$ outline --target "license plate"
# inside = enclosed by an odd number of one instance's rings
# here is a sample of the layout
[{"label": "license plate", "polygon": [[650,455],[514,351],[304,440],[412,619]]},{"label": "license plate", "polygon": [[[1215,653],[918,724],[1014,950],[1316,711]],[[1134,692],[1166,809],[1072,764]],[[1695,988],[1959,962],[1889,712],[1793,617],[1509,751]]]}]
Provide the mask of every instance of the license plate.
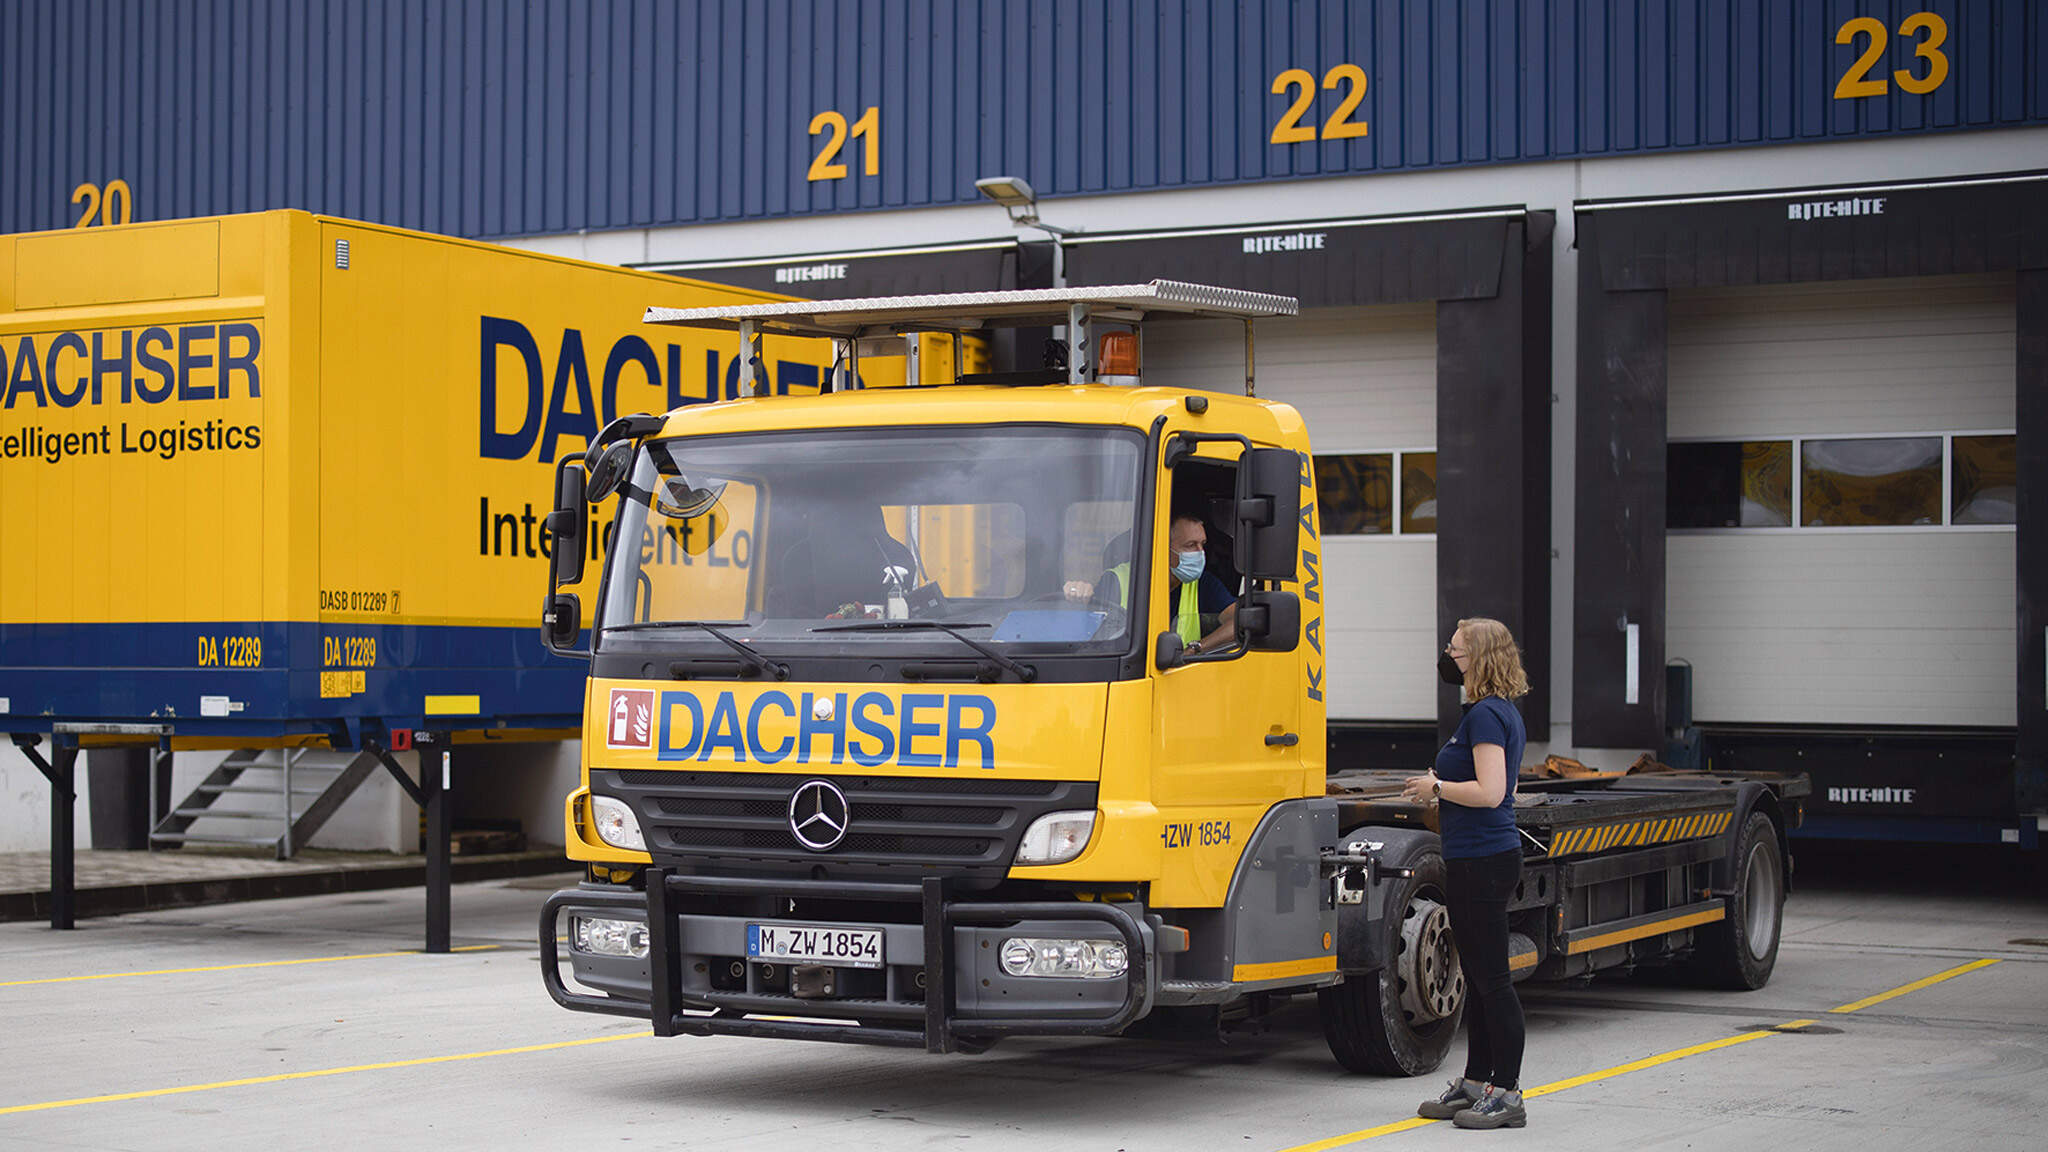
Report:
[{"label": "license plate", "polygon": [[777,923],[749,923],[747,927],[747,955],[751,959],[827,964],[863,968],[879,968],[883,966],[881,929]]}]

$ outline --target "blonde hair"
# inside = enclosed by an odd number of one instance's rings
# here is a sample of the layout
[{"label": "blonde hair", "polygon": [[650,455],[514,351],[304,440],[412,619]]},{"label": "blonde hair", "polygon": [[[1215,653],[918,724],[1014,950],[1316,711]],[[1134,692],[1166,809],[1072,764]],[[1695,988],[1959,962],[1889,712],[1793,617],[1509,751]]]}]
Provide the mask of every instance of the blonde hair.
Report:
[{"label": "blonde hair", "polygon": [[1529,694],[1530,688],[1519,650],[1508,628],[1500,622],[1490,618],[1476,617],[1459,620],[1456,631],[1461,635],[1469,660],[1465,683],[1469,699],[1476,701],[1489,696],[1498,696],[1511,700]]}]

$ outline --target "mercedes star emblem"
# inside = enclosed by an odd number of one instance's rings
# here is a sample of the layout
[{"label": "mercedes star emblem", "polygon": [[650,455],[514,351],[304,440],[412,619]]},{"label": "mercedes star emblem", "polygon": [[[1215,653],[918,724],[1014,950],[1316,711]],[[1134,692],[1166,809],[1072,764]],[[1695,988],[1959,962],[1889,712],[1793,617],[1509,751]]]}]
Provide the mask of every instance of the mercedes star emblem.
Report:
[{"label": "mercedes star emblem", "polygon": [[791,796],[788,809],[788,824],[798,843],[812,851],[827,851],[839,845],[845,836],[850,819],[850,805],[842,791],[832,783],[822,780],[811,780],[799,786]]}]

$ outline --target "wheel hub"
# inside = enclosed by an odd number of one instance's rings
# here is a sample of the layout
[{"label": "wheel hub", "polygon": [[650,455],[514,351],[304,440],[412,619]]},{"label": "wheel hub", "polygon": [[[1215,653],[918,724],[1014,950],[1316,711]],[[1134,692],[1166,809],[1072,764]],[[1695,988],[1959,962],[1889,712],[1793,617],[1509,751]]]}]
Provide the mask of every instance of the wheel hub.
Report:
[{"label": "wheel hub", "polygon": [[1401,949],[1392,968],[1399,987],[1401,1008],[1411,1022],[1421,1024],[1447,1018],[1456,1011],[1464,995],[1464,981],[1445,906],[1420,896],[1409,904],[1400,930]]}]

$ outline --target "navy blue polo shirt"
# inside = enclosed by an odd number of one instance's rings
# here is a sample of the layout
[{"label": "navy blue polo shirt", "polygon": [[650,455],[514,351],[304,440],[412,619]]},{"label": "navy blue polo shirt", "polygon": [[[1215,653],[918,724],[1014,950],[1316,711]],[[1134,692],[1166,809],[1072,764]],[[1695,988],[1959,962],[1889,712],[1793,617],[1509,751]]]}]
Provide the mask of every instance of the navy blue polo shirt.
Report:
[{"label": "navy blue polo shirt", "polygon": [[[1197,582],[1199,602],[1199,612],[1205,615],[1220,615],[1226,608],[1235,603],[1237,598],[1215,572],[1205,570]],[[1175,585],[1175,596],[1178,597],[1178,585]]]},{"label": "navy blue polo shirt", "polygon": [[1500,804],[1484,809],[1461,806],[1445,796],[1439,807],[1443,855],[1447,860],[1493,856],[1520,846],[1513,811],[1514,788],[1526,742],[1525,726],[1516,708],[1502,697],[1489,696],[1469,706],[1449,742],[1437,753],[1435,775],[1445,783],[1477,780],[1472,748],[1478,744],[1497,744],[1504,750],[1507,780]]}]

